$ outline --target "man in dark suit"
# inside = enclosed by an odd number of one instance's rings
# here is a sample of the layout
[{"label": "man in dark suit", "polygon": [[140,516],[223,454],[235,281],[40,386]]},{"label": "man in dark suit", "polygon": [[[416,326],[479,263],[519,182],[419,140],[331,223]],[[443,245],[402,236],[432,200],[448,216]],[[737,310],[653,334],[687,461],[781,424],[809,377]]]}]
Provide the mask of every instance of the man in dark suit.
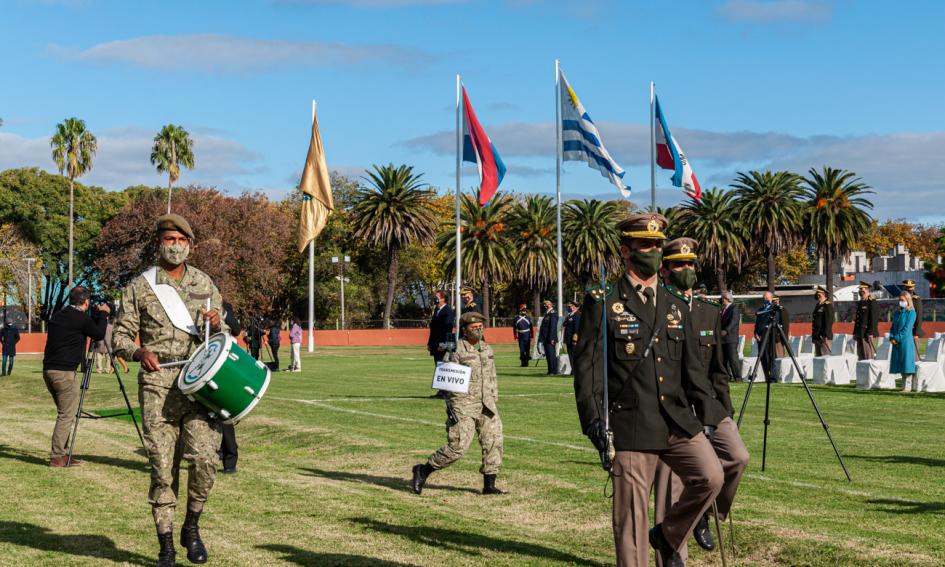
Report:
[{"label": "man in dark suit", "polygon": [[573,375],[574,356],[574,352],[579,337],[578,333],[580,325],[581,316],[579,304],[573,300],[567,303],[567,313],[563,325],[563,341],[566,347]]},{"label": "man in dark suit", "polygon": [[533,332],[533,325],[530,319],[527,315],[526,304],[519,304],[519,313],[513,321],[513,334],[518,343],[521,367],[527,367],[531,356],[530,351]]},{"label": "man in dark suit", "polygon": [[447,292],[443,290],[439,290],[435,292],[436,304],[429,325],[429,336],[427,346],[429,354],[432,356],[435,363],[444,360],[449,351],[439,345],[443,343],[449,342],[455,325],[455,316],[453,310],[447,303]]},{"label": "man in dark suit", "polygon": [[820,286],[816,286],[815,291],[815,295],[817,303],[812,314],[812,331],[811,335],[815,350],[815,356],[824,356],[831,355],[831,343],[833,336],[832,328],[834,321],[834,311],[831,301],[827,299],[827,290]]},{"label": "man in dark suit", "polygon": [[740,313],[738,307],[734,304],[732,291],[724,291],[721,297],[722,302],[721,319],[721,341],[725,367],[729,374],[730,380],[738,380],[741,375],[741,354],[738,350],[740,331]]},{"label": "man in dark suit", "polygon": [[[723,485],[724,475],[717,456],[691,406],[699,412],[713,401],[694,330],[688,323],[689,305],[657,283],[666,219],[657,213],[638,213],[620,222],[617,227],[621,236],[619,252],[626,270],[611,290],[596,289],[586,295],[582,309],[583,314],[575,356],[575,395],[582,429],[598,450],[607,455],[611,437],[604,424],[605,412],[609,412],[615,456],[611,468],[613,483],[613,527],[618,566],[647,566],[650,543],[666,567],[684,566],[678,552]],[[683,489],[678,500],[667,512],[663,521],[647,532],[649,492],[660,459],[681,478]],[[610,407],[603,407],[604,364],[606,364]],[[606,352],[602,338],[601,319],[607,317]]]},{"label": "man in dark suit", "polygon": [[554,310],[552,302],[546,299],[543,303],[545,311],[545,315],[542,319],[540,326],[538,339],[543,348],[547,363],[548,375],[558,375],[558,357],[557,353],[558,333],[558,315]]},{"label": "man in dark suit", "polygon": [[[754,339],[758,345],[758,350],[761,361],[761,366],[765,377],[767,381],[772,381],[774,374],[775,345],[776,339],[776,335],[768,339],[766,345],[761,345],[769,326],[773,324],[775,311],[773,301],[773,293],[767,290],[763,295],[763,300],[761,306],[755,315]],[[776,329],[771,328],[770,333],[777,333]]]},{"label": "man in dark suit", "polygon": [[873,341],[878,334],[878,307],[871,293],[871,287],[868,283],[861,281],[859,285],[858,292],[860,299],[857,304],[853,333],[856,343],[858,360],[872,359],[875,355],[875,345]]}]

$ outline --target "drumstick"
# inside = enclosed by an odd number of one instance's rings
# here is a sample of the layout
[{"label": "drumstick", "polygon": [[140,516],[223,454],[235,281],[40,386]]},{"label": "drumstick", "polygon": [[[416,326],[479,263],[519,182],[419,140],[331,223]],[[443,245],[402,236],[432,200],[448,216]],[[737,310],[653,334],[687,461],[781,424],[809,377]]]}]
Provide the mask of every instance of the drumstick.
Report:
[{"label": "drumstick", "polygon": [[164,363],[159,364],[159,368],[168,368],[182,366],[187,365],[190,361],[189,359],[187,360]]},{"label": "drumstick", "polygon": [[210,326],[208,316],[207,318],[206,313],[210,311],[211,305],[211,299],[207,297],[206,304],[206,310],[204,318],[205,333],[205,344],[209,342],[210,334]]}]

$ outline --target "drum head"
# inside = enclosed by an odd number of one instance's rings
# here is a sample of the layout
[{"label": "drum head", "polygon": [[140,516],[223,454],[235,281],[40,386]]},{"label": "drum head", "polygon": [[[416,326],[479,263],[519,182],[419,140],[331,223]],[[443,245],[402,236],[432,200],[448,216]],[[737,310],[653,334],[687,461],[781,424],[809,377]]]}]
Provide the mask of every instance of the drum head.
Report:
[{"label": "drum head", "polygon": [[229,343],[231,339],[226,333],[218,333],[210,338],[209,342],[201,346],[194,354],[189,364],[185,366],[179,378],[178,385],[182,392],[189,394],[201,388],[203,384],[213,377],[222,365],[229,350]]}]

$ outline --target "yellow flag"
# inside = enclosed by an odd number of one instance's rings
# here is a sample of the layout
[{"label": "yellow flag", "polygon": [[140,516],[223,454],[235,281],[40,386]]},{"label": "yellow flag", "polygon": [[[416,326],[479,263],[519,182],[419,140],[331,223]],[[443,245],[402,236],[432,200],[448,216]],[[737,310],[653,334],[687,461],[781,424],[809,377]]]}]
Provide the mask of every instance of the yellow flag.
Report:
[{"label": "yellow flag", "polygon": [[303,194],[303,198],[298,240],[298,246],[300,252],[322,231],[333,208],[333,201],[329,175],[316,117],[313,108],[312,133],[306,161],[301,179],[300,188]]}]

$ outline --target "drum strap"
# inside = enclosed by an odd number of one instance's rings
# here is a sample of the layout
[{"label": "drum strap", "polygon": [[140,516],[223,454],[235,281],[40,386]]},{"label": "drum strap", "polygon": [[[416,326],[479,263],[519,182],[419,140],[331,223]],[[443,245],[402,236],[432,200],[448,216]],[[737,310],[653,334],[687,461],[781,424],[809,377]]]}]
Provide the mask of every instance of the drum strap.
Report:
[{"label": "drum strap", "polygon": [[157,267],[153,267],[145,271],[142,275],[161,305],[174,327],[195,336],[200,334],[187,307],[174,287],[168,284],[158,284],[156,281]]}]

